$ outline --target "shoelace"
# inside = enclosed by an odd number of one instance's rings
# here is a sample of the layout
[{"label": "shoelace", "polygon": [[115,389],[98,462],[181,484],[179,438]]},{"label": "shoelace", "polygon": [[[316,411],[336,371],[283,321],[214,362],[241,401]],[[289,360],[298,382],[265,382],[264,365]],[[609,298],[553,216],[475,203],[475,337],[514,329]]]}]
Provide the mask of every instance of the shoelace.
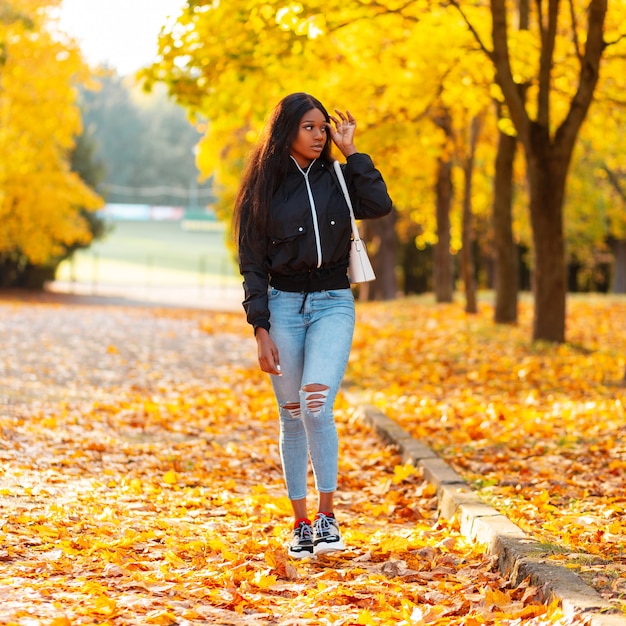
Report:
[{"label": "shoelace", "polygon": [[322,515],[315,519],[317,525],[319,526],[319,532],[325,534],[331,531],[331,522],[329,517]]},{"label": "shoelace", "polygon": [[296,530],[298,533],[300,539],[312,540],[313,536],[311,526],[305,523],[301,523]]}]

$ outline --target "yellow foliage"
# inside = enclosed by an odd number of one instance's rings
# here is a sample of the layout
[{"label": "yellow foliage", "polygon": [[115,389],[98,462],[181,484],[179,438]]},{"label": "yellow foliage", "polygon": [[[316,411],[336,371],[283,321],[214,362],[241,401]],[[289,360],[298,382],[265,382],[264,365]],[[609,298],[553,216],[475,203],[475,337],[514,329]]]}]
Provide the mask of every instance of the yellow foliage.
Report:
[{"label": "yellow foliage", "polygon": [[432,213],[436,158],[448,148],[447,140],[430,120],[430,110],[444,88],[443,104],[463,114],[458,137],[462,137],[464,121],[491,104],[484,87],[491,79],[489,68],[478,62],[477,51],[468,52],[471,42],[469,34],[451,9],[433,9],[427,2],[343,3],[274,3],[263,0],[242,0],[232,3],[214,3],[198,11],[184,9],[174,26],[160,37],[160,61],[142,74],[148,86],[159,79],[168,83],[173,93],[191,112],[199,112],[210,120],[205,138],[201,141],[197,164],[204,176],[214,176],[219,199],[218,214],[228,220],[246,155],[257,138],[268,114],[281,97],[292,91],[309,91],[321,99],[329,109],[349,107],[358,120],[358,147],[371,154],[389,183],[396,206],[411,210],[411,219],[418,220],[423,230],[433,234],[435,226]]},{"label": "yellow foliage", "polygon": [[0,71],[0,150],[4,156],[0,169],[0,255],[17,254],[35,264],[43,264],[63,253],[66,246],[89,243],[91,235],[86,223],[80,214],[80,209],[93,210],[102,206],[102,200],[83,183],[78,176],[70,171],[68,159],[76,136],[82,130],[77,102],[76,81],[85,79],[87,74],[79,54],[70,42],[59,41],[55,37],[48,11],[59,4],[58,0],[11,0],[3,3],[3,11],[15,18],[0,20],[0,40],[6,57]]},{"label": "yellow foliage", "polygon": [[[491,50],[491,13],[488,3],[451,2],[463,10],[467,23],[458,9],[426,2],[313,0],[309,2],[273,2],[266,0],[235,0],[203,4],[202,10],[184,8],[176,24],[160,38],[161,59],[142,74],[148,84],[162,79],[182,105],[211,119],[198,156],[198,166],[205,176],[214,176],[219,199],[218,214],[228,221],[244,161],[268,114],[279,99],[291,91],[311,91],[330,108],[349,106],[358,121],[358,148],[372,155],[386,179],[399,214],[398,233],[404,242],[415,238],[418,248],[436,241],[434,181],[438,157],[449,158],[457,169],[468,149],[467,132],[474,116],[485,117],[474,175],[473,211],[486,216],[492,202],[492,172],[499,130],[514,136],[516,131],[505,106],[500,120],[494,120],[493,98],[502,104],[504,95],[494,82],[494,68],[484,52]],[[582,0],[574,1],[571,10],[564,5],[559,10],[550,84],[550,131],[566,118],[578,83],[587,7]],[[539,58],[541,47],[536,9],[532,4],[529,30],[520,30],[512,23],[508,32],[508,52],[513,80],[526,87],[526,108],[531,120],[537,119]],[[583,185],[590,192],[581,198],[576,187],[570,196],[581,199],[573,214],[581,232],[590,218],[594,220],[593,243],[601,242],[607,226],[620,238],[626,230],[623,204],[604,179],[600,185],[588,176]],[[597,115],[603,129],[597,135],[599,141],[609,136],[607,130],[624,89],[622,74],[625,14],[624,3],[609,3],[606,41],[614,44],[607,52],[598,92],[607,91],[613,108]],[[514,236],[519,242],[530,243],[526,195],[515,194]],[[452,208],[452,248],[460,249],[460,209],[462,193],[455,193]],[[434,122],[437,108],[444,107],[452,119],[451,136],[446,137]],[[515,184],[524,180],[525,161],[516,159]],[[595,201],[609,195],[616,199],[599,212]],[[570,227],[573,249],[579,249],[583,237]],[[466,26],[471,23],[484,51]],[[621,154],[619,146],[610,146],[613,157]],[[624,136],[619,132],[610,134],[612,145],[615,138]],[[462,188],[455,175],[455,187]]]},{"label": "yellow foliage", "polygon": [[[516,523],[543,539],[577,551],[598,552],[598,533],[602,534],[602,552],[619,555],[619,537],[624,536],[623,499],[612,499],[624,468],[624,387],[617,384],[624,372],[626,341],[623,321],[626,307],[622,300],[596,297],[569,302],[568,326],[572,343],[554,348],[528,345],[523,337],[531,315],[531,306],[522,302],[519,328],[492,328],[490,307],[482,307],[476,316],[467,317],[459,306],[436,307],[416,303],[362,306],[348,376],[366,391],[366,397],[420,440],[427,441],[469,480],[476,480],[484,496],[498,506],[504,506]],[[595,503],[601,493],[606,495],[600,511]],[[373,361],[382,365],[372,371]]]},{"label": "yellow foliage", "polygon": [[407,463],[407,464],[400,466],[396,466],[394,469],[394,476],[393,480],[394,484],[398,484],[402,482],[408,478],[418,473],[418,469],[412,464]]},{"label": "yellow foliage", "polygon": [[163,482],[169,485],[173,485],[177,483],[178,479],[178,476],[176,472],[172,470],[168,470],[163,476]]}]

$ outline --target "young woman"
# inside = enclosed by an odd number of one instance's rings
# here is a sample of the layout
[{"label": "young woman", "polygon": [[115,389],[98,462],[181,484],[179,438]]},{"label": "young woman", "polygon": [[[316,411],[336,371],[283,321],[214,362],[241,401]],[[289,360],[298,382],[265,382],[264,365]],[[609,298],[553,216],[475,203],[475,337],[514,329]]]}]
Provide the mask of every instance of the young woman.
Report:
[{"label": "young woman", "polygon": [[[305,93],[294,93],[282,99],[271,116],[262,139],[251,153],[235,205],[234,222],[239,244],[239,263],[244,282],[245,299],[243,305],[256,336],[260,368],[270,375],[280,414],[280,450],[286,484],[295,519],[293,535],[287,551],[295,559],[345,548],[333,511],[333,496],[337,486],[338,462],[338,438],[332,408],[347,365],[355,321],[354,300],[347,275],[351,233],[349,210],[332,167],[331,147],[333,142],[348,161],[343,167],[356,218],[378,218],[390,212],[392,203],[381,175],[375,168],[370,157],[357,151],[354,144],[355,118],[347,111],[331,116],[317,99]],[[319,498],[318,512],[311,524],[306,505],[308,462],[310,458]]]}]

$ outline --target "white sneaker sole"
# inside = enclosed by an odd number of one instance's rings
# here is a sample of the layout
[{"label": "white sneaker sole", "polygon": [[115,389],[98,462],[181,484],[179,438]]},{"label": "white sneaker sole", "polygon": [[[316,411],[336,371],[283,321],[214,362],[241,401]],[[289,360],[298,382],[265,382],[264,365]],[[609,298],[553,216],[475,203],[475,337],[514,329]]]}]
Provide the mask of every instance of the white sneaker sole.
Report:
[{"label": "white sneaker sole", "polygon": [[336,551],[341,551],[346,549],[346,547],[342,540],[335,542],[321,542],[314,546],[314,554],[323,554]]}]

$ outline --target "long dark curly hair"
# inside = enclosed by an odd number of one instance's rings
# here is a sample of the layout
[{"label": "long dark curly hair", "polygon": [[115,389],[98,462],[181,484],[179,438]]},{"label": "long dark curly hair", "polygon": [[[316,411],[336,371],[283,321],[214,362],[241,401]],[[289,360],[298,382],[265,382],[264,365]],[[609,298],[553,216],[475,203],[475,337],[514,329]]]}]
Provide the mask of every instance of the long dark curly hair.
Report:
[{"label": "long dark curly hair", "polygon": [[[233,222],[233,231],[236,241],[245,241],[250,245],[256,245],[263,241],[266,230],[271,200],[283,181],[290,165],[290,149],[298,134],[301,118],[312,109],[319,109],[330,124],[329,114],[320,101],[307,93],[299,92],[288,95],[280,101],[272,113],[267,123],[262,137],[251,153],[244,172],[234,207]],[[327,162],[332,162],[330,134],[327,133],[326,142],[319,158]]]}]

